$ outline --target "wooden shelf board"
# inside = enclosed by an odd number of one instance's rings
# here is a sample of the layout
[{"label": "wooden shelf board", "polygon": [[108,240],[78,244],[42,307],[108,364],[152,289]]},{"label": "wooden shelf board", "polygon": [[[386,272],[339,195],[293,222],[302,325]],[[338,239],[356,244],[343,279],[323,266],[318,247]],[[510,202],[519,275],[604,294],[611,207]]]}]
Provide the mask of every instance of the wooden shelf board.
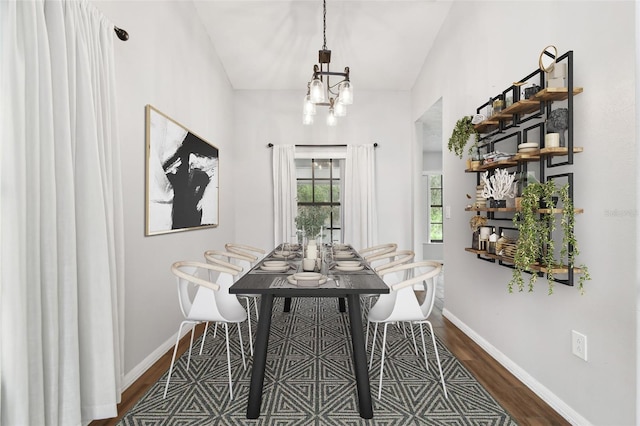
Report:
[{"label": "wooden shelf board", "polygon": [[527,99],[521,100],[504,109],[501,114],[527,114],[535,112],[540,110],[540,101],[536,100]]},{"label": "wooden shelf board", "polygon": [[[531,99],[541,101],[557,101],[566,100],[568,97],[568,88],[564,87],[560,87],[558,88],[547,88],[543,89],[535,94]],[[583,92],[583,87],[573,87],[573,96],[577,95]]]},{"label": "wooden shelf board", "polygon": [[482,122],[475,125],[474,126],[477,132],[480,133],[489,133],[494,130],[499,126],[499,121],[486,120]]},{"label": "wooden shelf board", "polygon": [[[544,148],[526,153],[518,153],[508,159],[499,161],[498,162],[482,165],[475,169],[465,169],[465,173],[481,172],[501,167],[511,167],[516,166],[518,162],[529,161],[539,161],[542,156],[564,156],[568,154],[568,147],[555,147],[553,148]],[[573,150],[574,154],[584,152],[584,147],[574,147]]]},{"label": "wooden shelf board", "polygon": [[[480,207],[465,207],[465,211],[480,212],[518,212],[522,209],[520,209],[513,207],[500,208]],[[536,213],[543,214],[550,214],[548,213],[557,214],[562,214],[565,209],[538,209]],[[585,209],[581,208],[575,208],[574,211],[575,214],[583,214]]]},{"label": "wooden shelf board", "polygon": [[518,210],[514,207],[499,208],[481,207],[467,207],[466,206],[465,211],[484,212],[517,212]]},{"label": "wooden shelf board", "polygon": [[[465,248],[465,251],[478,255],[484,256],[488,258],[492,258],[501,261],[505,263],[514,264],[514,259],[509,257],[492,254],[485,251],[471,248]],[[556,265],[551,269],[554,274],[566,274],[569,272],[569,268],[565,265]],[[549,269],[540,265],[535,264],[530,266],[531,271],[538,271],[546,274]],[[579,274],[583,273],[581,268],[573,268],[574,273]]]}]

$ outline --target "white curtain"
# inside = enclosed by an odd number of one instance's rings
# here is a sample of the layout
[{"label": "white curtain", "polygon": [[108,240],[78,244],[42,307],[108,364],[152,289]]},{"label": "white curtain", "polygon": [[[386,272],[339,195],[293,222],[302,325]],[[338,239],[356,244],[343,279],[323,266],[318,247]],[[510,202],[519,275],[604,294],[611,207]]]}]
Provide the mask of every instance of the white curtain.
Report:
[{"label": "white curtain", "polygon": [[122,205],[119,154],[116,138],[113,49],[114,27],[86,0],[54,1],[0,1],[1,58],[0,63],[0,285],[0,375],[1,383],[0,424],[5,425],[79,425],[93,419],[115,416],[121,392],[123,344],[122,334],[124,265]]},{"label": "white curtain", "polygon": [[295,218],[297,215],[297,191],[295,157],[295,145],[281,145],[279,146],[273,146],[273,175],[274,197],[274,242],[276,245],[282,242],[291,242],[295,235]]},{"label": "white curtain", "polygon": [[375,245],[377,238],[377,223],[375,191],[375,153],[373,144],[367,145],[348,145],[345,168],[343,216],[344,242],[353,245],[357,250]]}]

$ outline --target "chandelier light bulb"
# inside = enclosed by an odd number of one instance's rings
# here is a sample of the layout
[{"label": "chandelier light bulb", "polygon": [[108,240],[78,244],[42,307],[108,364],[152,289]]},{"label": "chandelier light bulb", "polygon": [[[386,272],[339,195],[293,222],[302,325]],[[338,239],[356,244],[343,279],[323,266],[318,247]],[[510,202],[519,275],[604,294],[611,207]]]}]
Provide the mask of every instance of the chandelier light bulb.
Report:
[{"label": "chandelier light bulb", "polygon": [[339,84],[339,102],[345,105],[351,105],[353,102],[353,89],[350,81],[346,80]]},{"label": "chandelier light bulb", "polygon": [[329,112],[327,116],[326,123],[327,126],[336,126],[337,124],[337,119],[334,112],[333,108],[330,108]]},{"label": "chandelier light bulb", "polygon": [[309,125],[313,124],[314,120],[313,115],[307,114],[303,114],[303,125]]},{"label": "chandelier light bulb", "polygon": [[316,113],[316,104],[311,101],[311,97],[308,93],[304,98],[303,105],[303,113],[306,115],[315,115]]},{"label": "chandelier light bulb", "polygon": [[347,110],[346,105],[344,105],[341,101],[340,103],[340,98],[339,96],[334,104],[334,115],[337,117],[342,117],[346,116]]},{"label": "chandelier light bulb", "polygon": [[310,87],[310,99],[312,103],[320,103],[325,102],[325,91],[323,82],[317,77],[312,80]]}]

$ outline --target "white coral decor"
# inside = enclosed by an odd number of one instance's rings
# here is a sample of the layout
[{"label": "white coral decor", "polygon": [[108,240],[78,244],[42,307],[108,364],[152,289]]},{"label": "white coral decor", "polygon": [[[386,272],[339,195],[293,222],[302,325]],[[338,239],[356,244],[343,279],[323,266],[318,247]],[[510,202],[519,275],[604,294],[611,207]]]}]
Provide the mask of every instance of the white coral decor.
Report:
[{"label": "white coral decor", "polygon": [[481,178],[484,183],[484,186],[482,194],[484,198],[492,198],[495,200],[502,200],[508,198],[514,198],[518,187],[515,185],[516,173],[509,174],[506,169],[497,169],[493,175],[489,178],[488,176],[489,172],[487,171],[482,174]]}]

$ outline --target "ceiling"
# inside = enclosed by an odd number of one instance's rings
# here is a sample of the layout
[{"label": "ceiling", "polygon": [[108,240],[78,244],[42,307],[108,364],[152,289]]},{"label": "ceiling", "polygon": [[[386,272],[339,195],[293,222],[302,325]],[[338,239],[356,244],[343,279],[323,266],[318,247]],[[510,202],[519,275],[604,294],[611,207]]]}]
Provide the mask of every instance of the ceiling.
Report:
[{"label": "ceiling", "polygon": [[[234,89],[245,90],[305,90],[323,44],[323,9],[321,0],[194,0],[195,5]],[[332,51],[331,71],[341,71],[348,65],[354,90],[411,90],[434,40],[451,5],[451,0],[327,0],[326,33],[328,49]]]}]

